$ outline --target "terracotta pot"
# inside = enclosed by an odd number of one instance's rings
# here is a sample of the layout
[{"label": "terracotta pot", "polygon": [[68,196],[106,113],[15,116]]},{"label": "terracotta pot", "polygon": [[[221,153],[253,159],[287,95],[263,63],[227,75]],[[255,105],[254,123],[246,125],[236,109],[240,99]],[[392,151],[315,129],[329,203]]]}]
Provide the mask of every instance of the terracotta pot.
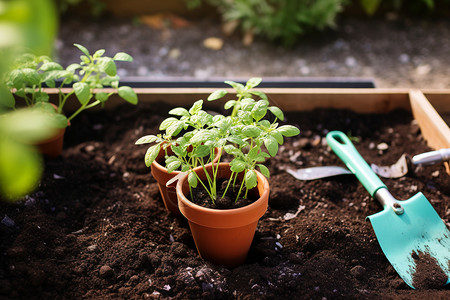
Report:
[{"label": "terracotta pot", "polygon": [[[61,155],[63,147],[64,135],[66,130],[66,126],[65,128],[59,128],[55,130],[55,134],[51,137],[43,141],[39,142],[35,144],[40,153],[48,157],[55,158]],[[58,108],[55,104],[51,103],[55,110],[59,109]],[[67,126],[70,126],[70,121],[67,121]]]},{"label": "terracotta pot", "polygon": [[38,143],[36,143],[36,147],[37,147],[40,153],[49,157],[54,158],[58,157],[62,152],[63,146],[64,135],[66,130],[66,128],[61,128],[56,131],[55,135],[48,139]]},{"label": "terracotta pot", "polygon": [[[158,161],[160,161],[165,157],[165,153],[162,147],[156,159],[151,165],[151,173],[158,183],[158,187],[164,203],[165,208],[170,212],[177,216],[182,216],[182,215],[178,207],[178,203],[176,191],[176,182],[170,187],[166,186],[167,182],[173,178],[181,173],[180,171],[174,171],[170,173],[167,172],[167,168],[163,167]],[[219,155],[219,151],[217,148],[216,152],[217,154],[213,162],[217,162]],[[168,154],[172,155],[173,153],[169,145],[167,149]]]},{"label": "terracotta pot", "polygon": [[[258,221],[265,213],[268,207],[269,189],[269,184],[267,180],[261,173],[257,172],[258,181],[257,190],[260,198],[251,204],[244,207],[233,209],[211,209],[200,206],[193,203],[185,197],[189,192],[189,186],[187,180],[187,176],[182,177],[177,184],[178,205],[181,212],[188,220],[191,231],[198,251],[201,257],[211,262],[229,267],[234,267],[243,264],[245,261],[252,242]],[[229,178],[231,171],[228,163],[220,163],[218,174],[218,178]],[[196,171],[200,178],[205,179],[205,174],[202,168],[196,168]],[[211,173],[212,169],[211,163],[207,168],[208,172]]]}]

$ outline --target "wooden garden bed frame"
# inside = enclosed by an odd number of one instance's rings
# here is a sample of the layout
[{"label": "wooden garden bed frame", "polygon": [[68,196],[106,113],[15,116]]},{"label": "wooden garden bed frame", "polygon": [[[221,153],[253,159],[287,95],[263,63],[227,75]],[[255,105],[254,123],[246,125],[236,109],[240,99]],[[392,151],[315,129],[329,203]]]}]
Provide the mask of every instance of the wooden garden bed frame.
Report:
[{"label": "wooden garden bed frame", "polygon": [[[422,131],[424,137],[431,149],[450,148],[450,129],[444,118],[450,123],[450,90],[421,90],[399,89],[380,89],[376,88],[360,89],[331,89],[285,88],[261,88],[267,94],[272,104],[278,106],[284,111],[307,111],[320,108],[350,109],[358,113],[385,113],[397,109],[404,109],[412,112]],[[177,106],[189,106],[198,99],[206,100],[209,94],[215,90],[211,88],[134,88],[141,102],[155,102],[162,101]],[[107,103],[107,108],[123,102],[115,94]],[[57,89],[46,89],[51,94],[57,94]],[[222,105],[224,103],[209,102],[209,106]],[[76,108],[70,106],[65,108],[70,111]],[[77,101],[70,101],[76,104]]]}]

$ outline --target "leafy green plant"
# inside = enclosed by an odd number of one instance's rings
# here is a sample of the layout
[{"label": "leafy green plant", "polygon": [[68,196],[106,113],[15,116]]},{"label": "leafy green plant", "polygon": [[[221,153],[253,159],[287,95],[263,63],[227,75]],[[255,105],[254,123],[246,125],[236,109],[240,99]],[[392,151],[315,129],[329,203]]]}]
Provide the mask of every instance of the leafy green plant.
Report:
[{"label": "leafy green plant", "polygon": [[[248,191],[257,185],[256,167],[266,177],[270,176],[269,170],[263,163],[266,159],[276,155],[279,147],[284,141],[284,137],[291,137],[299,134],[299,129],[291,125],[285,125],[279,126],[278,120],[284,120],[284,114],[278,107],[269,105],[268,97],[262,92],[252,90],[261,83],[261,78],[252,78],[244,85],[236,82],[225,81],[235,89],[237,99],[229,100],[224,104],[225,109],[232,109],[230,116],[218,115],[211,115],[202,109],[203,100],[197,100],[189,110],[179,107],[168,112],[176,117],[171,117],[163,121],[160,126],[160,130],[165,130],[165,134],[143,136],[135,144],[157,143],[149,148],[144,158],[146,165],[150,166],[158,154],[161,145],[170,144],[174,155],[165,155],[166,166],[169,172],[181,168],[181,172],[187,172],[189,186],[191,191],[200,184],[207,192],[213,203],[219,198],[225,196],[231,183],[235,186],[239,172],[243,174],[236,200],[243,194],[243,198],[247,197]],[[232,173],[225,191],[221,197],[217,192],[217,177],[219,164],[214,164],[211,177],[206,171],[205,164],[213,160],[217,148],[222,149],[232,158],[230,164]],[[208,97],[208,101],[215,101],[224,97],[229,92],[226,90],[217,90]],[[203,166],[207,179],[203,182],[193,169],[198,166]],[[266,119],[269,111],[276,117],[272,122]],[[184,132],[181,137],[175,138],[180,132]],[[222,154],[220,152],[218,162],[220,162]]]},{"label": "leafy green plant", "polygon": [[[297,40],[299,36],[313,30],[322,30],[326,28],[335,26],[335,19],[337,14],[342,11],[343,5],[348,1],[344,0],[319,0],[315,1],[301,0],[204,0],[208,3],[217,8],[222,15],[223,21],[238,21],[243,32],[249,32],[253,34],[265,36],[271,40],[281,40],[282,44],[286,46],[292,46]],[[198,4],[198,0],[187,1],[191,7]]]},{"label": "leafy green plant", "polygon": [[104,1],[98,0],[59,0],[57,1],[59,10],[61,13],[66,13],[72,8],[83,4],[88,7],[89,12],[91,16],[95,17],[99,17],[105,10],[106,5]]},{"label": "leafy green plant", "polygon": [[381,9],[392,10],[405,13],[414,13],[418,15],[423,15],[434,11],[436,6],[440,4],[446,6],[444,5],[449,5],[450,1],[446,0],[414,0],[410,1],[398,0],[391,1],[375,0],[358,0],[360,5],[366,14],[371,16],[377,13]]},{"label": "leafy green plant", "polygon": [[[51,117],[56,128],[63,128],[82,111],[105,103],[116,91],[120,97],[132,104],[136,104],[138,100],[136,95],[132,88],[127,86],[119,86],[119,79],[117,72],[116,61],[132,61],[132,56],[122,52],[117,53],[113,58],[104,56],[105,50],[101,49],[92,54],[82,45],[74,44],[82,53],[80,63],[71,64],[65,69],[60,65],[47,56],[36,56],[28,53],[20,57],[16,65],[7,75],[5,81],[7,86],[17,96],[23,98],[27,106],[34,106],[43,110]],[[67,102],[74,95],[80,103],[79,108],[68,117],[63,115],[63,109]],[[44,87],[58,88],[58,99],[56,111],[49,102],[49,96]],[[5,107],[15,108],[15,101],[0,101]],[[104,87],[112,87],[113,91],[105,92]],[[68,84],[72,84],[72,88],[66,88]]]}]

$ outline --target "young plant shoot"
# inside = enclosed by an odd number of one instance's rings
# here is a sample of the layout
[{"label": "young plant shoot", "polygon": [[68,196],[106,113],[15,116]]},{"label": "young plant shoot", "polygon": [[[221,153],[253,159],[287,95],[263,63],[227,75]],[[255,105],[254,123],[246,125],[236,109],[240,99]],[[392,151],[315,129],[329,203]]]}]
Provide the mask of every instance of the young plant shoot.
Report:
[{"label": "young plant shoot", "polygon": [[[35,56],[31,54],[24,54],[17,62],[16,67],[6,74],[6,85],[16,95],[24,99],[27,106],[44,111],[53,122],[56,128],[63,128],[82,111],[98,105],[103,105],[113,93],[117,92],[120,97],[132,104],[137,104],[138,99],[134,91],[128,86],[119,86],[119,79],[117,72],[116,61],[125,61],[129,62],[133,60],[131,56],[122,52],[117,53],[113,58],[104,56],[105,50],[101,49],[92,54],[82,45],[74,44],[82,53],[79,63],[71,64],[65,69],[60,65],[47,56]],[[63,113],[63,109],[69,99],[74,94],[80,105],[77,110],[67,117]],[[49,96],[44,89],[45,86],[52,88],[58,88],[58,101],[55,109],[49,102]],[[10,108],[15,108],[15,101],[7,103]],[[104,87],[113,87],[111,91],[105,93]],[[73,88],[66,88],[71,84]]]},{"label": "young plant shoot", "polygon": [[[224,197],[231,185],[240,184],[235,201],[240,197],[247,198],[248,191],[257,185],[256,167],[266,177],[270,177],[270,172],[263,162],[267,159],[276,155],[280,146],[284,141],[284,137],[290,137],[300,134],[299,129],[291,125],[285,125],[279,126],[278,120],[284,121],[284,114],[278,107],[269,105],[268,97],[262,92],[252,90],[261,83],[261,78],[252,78],[244,85],[230,81],[225,82],[235,89],[236,99],[227,101],[224,105],[225,109],[233,109],[229,116],[217,115],[211,115],[202,109],[203,100],[197,101],[189,110],[182,108],[175,108],[168,113],[177,117],[170,117],[161,123],[160,130],[165,130],[165,134],[145,136],[138,140],[135,144],[152,143],[157,143],[149,148],[145,156],[145,162],[148,167],[156,158],[162,145],[171,145],[173,156],[166,153],[165,160],[166,166],[169,172],[179,169],[183,172],[187,172],[189,185],[192,198],[192,188],[196,188],[200,184],[207,192],[213,203],[220,197]],[[223,149],[231,158],[230,164],[232,172],[223,195],[217,195],[217,175],[222,152],[219,152],[218,162],[214,164],[211,176],[206,171],[205,165],[213,160],[216,155],[216,149]],[[228,92],[224,90],[219,90],[214,92],[208,97],[208,101],[215,101],[224,97]],[[205,172],[206,180],[202,180],[193,170],[198,166],[202,166]],[[276,117],[270,122],[267,117],[269,111]],[[239,183],[238,176],[241,172],[243,176]],[[176,138],[180,132],[184,132],[182,136]]]}]

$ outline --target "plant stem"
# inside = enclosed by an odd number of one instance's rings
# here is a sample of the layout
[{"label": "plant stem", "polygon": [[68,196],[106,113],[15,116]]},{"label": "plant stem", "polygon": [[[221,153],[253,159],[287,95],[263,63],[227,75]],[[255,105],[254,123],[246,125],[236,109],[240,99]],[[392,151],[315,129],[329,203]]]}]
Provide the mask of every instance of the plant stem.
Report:
[{"label": "plant stem", "polygon": [[246,175],[247,170],[245,170],[243,179],[242,180],[239,191],[238,192],[235,202],[235,204],[238,200],[241,193],[242,189],[244,185],[245,177],[245,173]]},{"label": "plant stem", "polygon": [[223,194],[221,198],[223,199],[224,198],[227,191],[232,181],[233,176],[235,173],[237,177],[237,174],[234,172],[232,172],[230,176],[229,181]]},{"label": "plant stem", "polygon": [[235,117],[238,111],[238,108],[237,107],[241,100],[243,96],[244,95],[240,95],[236,103],[233,108],[233,110],[231,116],[231,117]]},{"label": "plant stem", "polygon": [[194,171],[194,173],[198,180],[202,185],[210,197],[214,205],[215,201],[215,200],[210,192],[206,186],[197,174]]},{"label": "plant stem", "polygon": [[80,107],[76,112],[72,114],[68,120],[69,121],[73,119],[75,117],[81,112],[86,109],[88,109],[97,105],[101,103],[99,100],[96,100],[96,101],[88,105],[88,102]]}]

